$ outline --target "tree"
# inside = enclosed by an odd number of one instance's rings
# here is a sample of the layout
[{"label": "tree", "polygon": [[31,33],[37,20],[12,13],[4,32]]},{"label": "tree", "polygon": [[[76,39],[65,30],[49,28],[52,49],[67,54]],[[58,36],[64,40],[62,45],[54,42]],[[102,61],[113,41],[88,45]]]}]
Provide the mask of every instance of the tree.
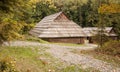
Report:
[{"label": "tree", "polygon": [[104,44],[105,43],[108,41],[109,41],[108,35],[107,37],[105,34],[101,33],[105,31],[101,30],[99,31],[98,32],[94,37],[93,35],[92,39],[98,44],[98,47],[102,47]]},{"label": "tree", "polygon": [[99,13],[107,14],[110,13],[120,13],[120,4],[116,4],[110,3],[112,4],[101,4],[101,5],[98,10]]},{"label": "tree", "polygon": [[[93,2],[91,0],[87,0],[89,1],[87,3],[82,5],[81,10],[83,20],[82,23],[82,27],[86,27],[90,26],[90,27],[94,26],[94,23],[95,25],[97,20],[95,19],[97,19],[96,15],[97,17],[97,12],[96,14],[97,8],[95,8]],[[93,7],[94,7],[94,8],[93,9]]]},{"label": "tree", "polygon": [[13,20],[9,18],[4,18],[0,23],[0,43],[1,45],[4,41],[8,41],[19,38],[20,37],[22,36],[18,33],[20,31],[22,27],[21,23],[17,23],[19,22]]},{"label": "tree", "polygon": [[99,8],[98,9],[99,14],[103,14],[107,16],[108,20],[106,20],[106,23],[110,23],[106,26],[112,26],[117,34],[118,34],[118,35],[120,39],[120,16],[119,18],[120,14],[120,7],[119,9],[120,5],[119,3],[114,3],[110,2],[107,4],[105,3],[101,4]]},{"label": "tree", "polygon": [[106,23],[106,16],[103,14],[99,14],[99,21],[97,25],[96,24],[97,28],[98,26],[97,33],[93,38],[99,45],[100,47],[104,46],[102,45],[109,40],[106,34],[107,34],[106,29],[105,31]]},{"label": "tree", "polygon": [[57,12],[56,6],[54,4],[53,0],[42,0],[36,3],[34,16],[33,16],[35,20],[35,22],[39,22],[43,17],[44,19],[44,17]]},{"label": "tree", "polygon": [[66,1],[62,0],[59,0],[55,2],[55,4],[56,6],[59,11],[63,11],[68,17],[69,19],[74,21],[78,24],[81,25],[82,23],[82,18],[81,11],[81,7],[83,3],[82,0],[64,0]]},{"label": "tree", "polygon": [[[113,29],[119,29],[117,27],[120,27],[120,26],[117,26],[116,28],[116,24],[114,24],[118,22],[116,21],[119,19],[115,18],[115,20],[113,16],[115,15],[112,14],[117,13],[120,11],[118,10],[119,11],[115,10],[118,9],[118,5],[110,4],[110,2],[108,1],[102,1],[99,3],[98,12],[99,16],[99,20],[97,26],[99,30],[98,33],[95,38],[97,37],[99,45],[102,46],[107,40],[108,42],[108,39],[105,34],[106,33],[105,30],[106,25],[107,26],[111,26],[115,28]],[[116,30],[116,32],[119,32],[120,30]],[[119,16],[116,16],[116,18],[117,17]]]},{"label": "tree", "polygon": [[20,32],[22,28],[23,28],[26,23],[27,22],[23,20],[25,19],[23,19],[25,14],[24,13],[27,7],[25,6],[28,4],[29,0],[23,1],[25,0],[1,0],[0,3],[0,43],[1,45],[4,41],[8,41],[21,37]]}]

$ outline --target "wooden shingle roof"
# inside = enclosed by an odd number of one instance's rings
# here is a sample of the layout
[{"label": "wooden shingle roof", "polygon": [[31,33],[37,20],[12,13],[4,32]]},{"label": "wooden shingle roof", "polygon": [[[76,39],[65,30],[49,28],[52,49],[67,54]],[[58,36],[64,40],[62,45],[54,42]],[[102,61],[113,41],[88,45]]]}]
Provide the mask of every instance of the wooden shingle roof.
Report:
[{"label": "wooden shingle roof", "polygon": [[57,13],[47,16],[40,21],[29,33],[35,36],[42,38],[52,38],[67,37],[82,37],[86,36],[84,32],[83,32],[81,27],[74,22],[70,20],[65,16],[63,12],[58,12],[60,13]]},{"label": "wooden shingle roof", "polygon": [[[99,29],[96,27],[84,27],[83,29],[84,33],[88,36],[93,36],[97,34],[100,29]],[[105,27],[104,31],[107,36],[118,36],[114,33],[116,32],[112,33],[111,32],[113,28],[111,27]]]}]

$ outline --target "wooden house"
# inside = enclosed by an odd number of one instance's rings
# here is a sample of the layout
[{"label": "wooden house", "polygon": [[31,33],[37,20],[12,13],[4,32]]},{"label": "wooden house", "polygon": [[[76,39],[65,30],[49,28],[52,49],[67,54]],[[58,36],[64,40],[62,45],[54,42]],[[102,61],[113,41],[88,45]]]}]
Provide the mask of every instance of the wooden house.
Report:
[{"label": "wooden house", "polygon": [[57,13],[47,16],[40,21],[29,33],[32,35],[48,41],[53,42],[57,42],[72,43],[84,43],[84,39],[86,38],[86,34],[84,33],[82,28],[74,22],[67,18],[67,16],[62,12],[58,12],[60,13]]},{"label": "wooden house", "polygon": [[[92,37],[96,35],[97,34],[99,33],[97,32],[101,30],[96,27],[84,27],[83,30],[87,37],[87,41],[88,39],[89,43],[93,43],[96,42],[92,40]],[[113,28],[111,27],[104,27],[106,28],[102,30],[104,30],[104,34],[111,39],[116,40],[117,40],[117,36]]]},{"label": "wooden house", "polygon": [[[72,43],[86,43],[86,41],[90,43],[94,43],[94,41],[92,39],[93,35],[94,37],[100,29],[99,29],[96,27],[85,27],[83,28],[81,27],[77,24],[69,19],[68,18],[63,12],[58,12],[60,13],[56,13],[45,17],[37,24],[36,25],[29,33],[34,36],[38,37],[44,40],[46,40],[52,42],[57,42]],[[105,27],[105,34],[110,38],[116,40],[117,38],[117,36],[112,27]]]}]

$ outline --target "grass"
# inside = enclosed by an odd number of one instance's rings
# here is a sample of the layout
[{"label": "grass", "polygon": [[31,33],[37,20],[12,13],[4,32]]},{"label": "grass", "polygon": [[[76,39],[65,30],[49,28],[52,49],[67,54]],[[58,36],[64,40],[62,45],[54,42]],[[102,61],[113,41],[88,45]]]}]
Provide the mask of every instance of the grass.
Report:
[{"label": "grass", "polygon": [[50,54],[44,51],[49,48],[44,47],[30,46],[32,47],[27,46],[23,47],[14,47],[16,46],[12,47],[14,46],[9,47],[3,46],[5,47],[0,47],[0,61],[5,58],[8,57],[10,57],[16,60],[16,67],[19,72],[50,72],[48,71],[55,72],[90,72],[94,69],[82,69],[81,66],[75,65],[67,65],[66,63],[62,62],[59,60],[50,55]]},{"label": "grass", "polygon": [[73,53],[82,54],[90,55],[91,56],[97,59],[110,63],[115,66],[118,67],[120,67],[120,58],[116,56],[113,56],[104,54],[97,52],[94,50],[85,51],[85,50],[82,51],[74,50]]},{"label": "grass", "polygon": [[79,44],[67,43],[50,43],[53,44],[64,46],[84,46],[84,44]]},{"label": "grass", "polygon": [[44,43],[48,43],[50,42],[40,39],[40,38],[28,35],[25,35],[24,39],[23,40],[31,41],[36,42]]},{"label": "grass", "polygon": [[39,62],[37,58],[40,56],[37,54],[37,50],[35,49],[36,50],[31,50],[34,48],[30,47],[3,47],[1,48],[0,49],[0,59],[4,58],[5,57],[11,57],[16,59],[17,63],[16,63],[18,71],[23,72],[24,72],[30,69],[32,72],[36,72],[40,69],[36,66],[38,66],[38,64],[40,64],[42,68],[42,64],[40,60]]},{"label": "grass", "polygon": [[101,72],[95,69],[91,68],[82,69],[80,65],[72,65],[68,66],[62,69],[63,70],[59,72]]},{"label": "grass", "polygon": [[[49,69],[53,69],[56,67],[51,64],[49,66],[48,62],[51,62],[52,63],[54,59],[55,62],[55,60],[50,54],[45,52],[45,49],[48,49],[44,47],[38,48],[40,47],[1,47],[0,50],[0,60],[7,57],[15,58],[16,59],[16,63],[17,69],[19,72],[26,72],[28,70],[31,72],[41,72],[39,71],[43,72],[47,72]],[[40,59],[43,58],[44,58],[44,60]],[[54,65],[56,65],[55,63]],[[38,53],[39,52],[41,53]]]}]

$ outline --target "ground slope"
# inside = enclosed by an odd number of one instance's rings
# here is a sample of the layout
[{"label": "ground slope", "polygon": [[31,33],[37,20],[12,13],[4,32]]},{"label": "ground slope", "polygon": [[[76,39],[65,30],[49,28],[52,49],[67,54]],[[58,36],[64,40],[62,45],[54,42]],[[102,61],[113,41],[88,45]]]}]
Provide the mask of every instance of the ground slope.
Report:
[{"label": "ground slope", "polygon": [[101,72],[120,72],[120,68],[116,67],[109,63],[105,62],[101,60],[96,59],[90,56],[82,54],[78,54],[80,55],[72,53],[71,51],[75,49],[80,50],[86,50],[93,49],[97,47],[96,45],[88,44],[89,45],[75,46],[64,46],[52,44],[43,44],[35,42],[18,41],[17,41],[13,42],[12,41],[10,45],[13,46],[39,46],[50,47],[45,51],[48,52],[53,56],[56,58],[57,58],[62,61],[68,64],[70,64],[81,65],[83,69],[84,67],[84,69],[87,68],[93,68],[99,70]]}]

